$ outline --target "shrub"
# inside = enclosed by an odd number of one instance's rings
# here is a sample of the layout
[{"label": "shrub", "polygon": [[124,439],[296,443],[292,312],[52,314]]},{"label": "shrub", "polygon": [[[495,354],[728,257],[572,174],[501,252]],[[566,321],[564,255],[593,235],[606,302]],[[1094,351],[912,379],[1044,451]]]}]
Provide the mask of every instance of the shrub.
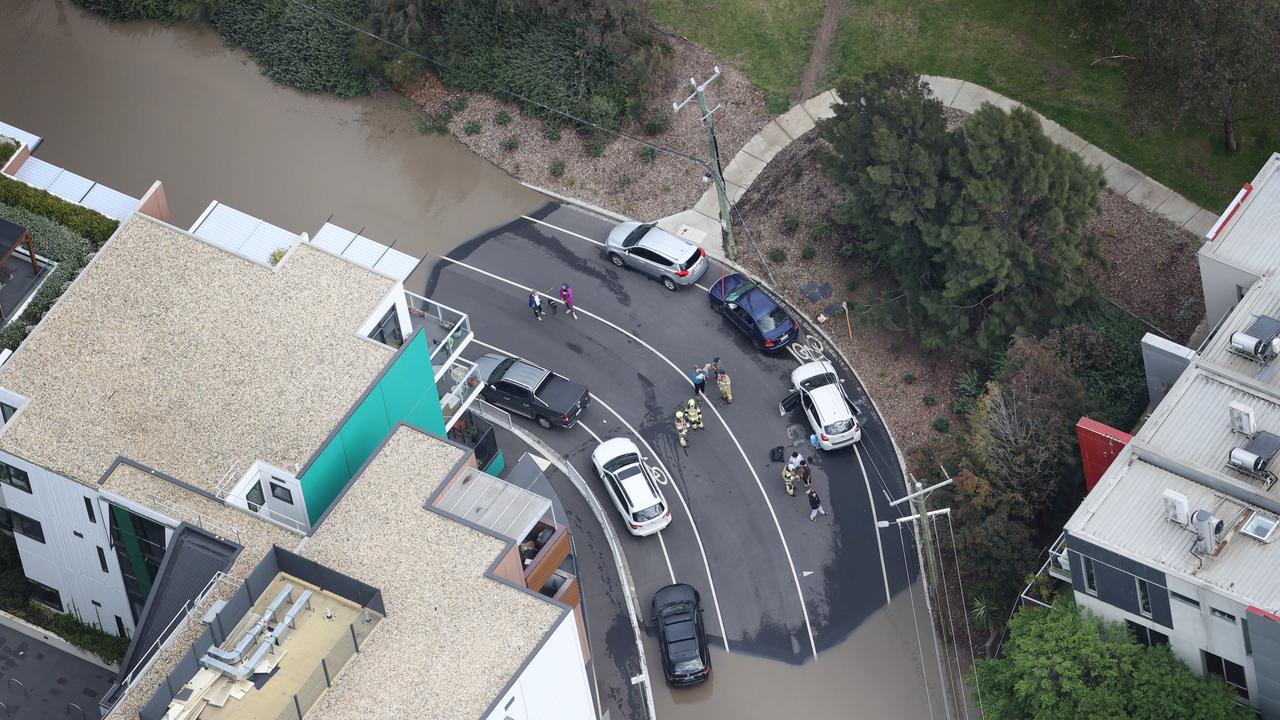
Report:
[{"label": "shrub", "polygon": [[643,131],[646,136],[656,136],[666,131],[669,126],[669,122],[666,116],[658,116],[647,119],[643,124]]},{"label": "shrub", "polygon": [[846,287],[848,292],[852,293],[856,291],[859,286],[859,283],[857,279],[852,278],[847,281]]},{"label": "shrub", "polygon": [[569,176],[566,181],[566,185],[570,187],[574,187],[577,181],[576,176]]},{"label": "shrub", "polygon": [[936,417],[931,424],[932,428],[936,431],[944,434],[949,432],[951,425],[949,420],[944,417]]},{"label": "shrub", "polygon": [[983,393],[983,385],[976,371],[970,370],[963,373],[957,377],[954,384],[956,392],[963,398],[975,399]]},{"label": "shrub", "polygon": [[895,340],[890,343],[889,348],[890,353],[896,356],[901,354],[904,350],[904,346],[901,340]]},{"label": "shrub", "polygon": [[808,237],[815,242],[825,241],[830,234],[831,230],[829,225],[825,223],[820,223],[809,228],[808,233]]},{"label": "shrub", "polygon": [[875,265],[870,262],[864,262],[859,266],[858,273],[862,279],[869,279],[875,274]]},{"label": "shrub", "polygon": [[923,395],[923,401],[924,405],[931,407],[935,406],[939,403],[936,397],[932,395]]},{"label": "shrub", "polygon": [[599,139],[593,137],[585,143],[585,151],[588,156],[593,157],[599,157],[603,155],[604,151],[604,143]]},{"label": "shrub", "polygon": [[558,119],[554,118],[548,121],[544,129],[544,136],[548,141],[555,142],[559,141],[561,138],[561,131],[560,124]]},{"label": "shrub", "polygon": [[0,141],[0,166],[2,166],[17,152],[19,145],[10,141]]},{"label": "shrub", "polygon": [[805,169],[803,165],[798,163],[793,166],[791,173],[792,178],[796,180],[800,179],[804,175]]},{"label": "shrub", "polygon": [[551,176],[558,178],[562,176],[566,168],[566,162],[562,159],[557,159],[552,162],[549,171]]},{"label": "shrub", "polygon": [[657,153],[656,148],[649,146],[644,146],[639,150],[638,154],[641,161],[646,164],[651,164],[656,161]]},{"label": "shrub", "polygon": [[[74,233],[89,240],[95,250],[103,245],[120,224],[94,211],[66,201],[42,190],[34,188],[18,180],[0,174],[0,203],[13,207],[27,210],[34,214],[65,226]],[[37,252],[44,252],[37,246]]]},{"label": "shrub", "polygon": [[953,401],[951,407],[952,412],[958,415],[965,416],[970,414],[976,410],[976,400],[972,398],[965,398],[961,397]]},{"label": "shrub", "polygon": [[57,262],[57,267],[35,294],[22,317],[14,320],[0,334],[0,348],[14,349],[26,336],[32,326],[48,311],[91,258],[95,250],[90,241],[64,225],[21,208],[0,204],[0,218],[25,227],[31,232],[38,254]]},{"label": "shrub", "polygon": [[786,261],[786,251],[780,248],[775,248],[769,252],[768,258],[775,263],[780,264]]},{"label": "shrub", "polygon": [[852,257],[856,252],[856,246],[850,242],[845,242],[840,245],[838,249],[839,254],[844,257]]},{"label": "shrub", "polygon": [[503,140],[501,146],[504,151],[509,152],[514,152],[519,148],[520,142],[519,137],[512,135]]},{"label": "shrub", "polygon": [[775,93],[768,96],[766,105],[768,112],[775,115],[779,115],[785,113],[790,109],[791,105],[790,99],[784,94]]},{"label": "shrub", "polygon": [[504,127],[510,124],[512,117],[509,112],[504,109],[497,112],[494,117],[494,123],[500,127]]},{"label": "shrub", "polygon": [[664,182],[659,187],[660,192],[665,193],[669,193],[672,189],[669,184]]},{"label": "shrub", "polygon": [[908,372],[904,374],[902,379],[905,384],[911,385],[917,383],[917,378],[912,372]]},{"label": "shrub", "polygon": [[463,94],[455,98],[451,105],[452,112],[459,113],[463,112],[467,109],[469,102],[469,95]]},{"label": "shrub", "polygon": [[473,120],[467,122],[464,126],[464,133],[467,135],[478,135],[482,130],[482,125],[479,121]]},{"label": "shrub", "polygon": [[802,259],[807,260],[813,260],[816,256],[816,249],[811,246],[806,246],[802,251]]},{"label": "shrub", "polygon": [[798,216],[794,214],[788,214],[784,220],[784,233],[791,236],[799,228],[800,220]]},{"label": "shrub", "polygon": [[624,188],[628,187],[633,184],[634,178],[628,174],[623,173],[617,180],[619,187]]},{"label": "shrub", "polygon": [[274,266],[278,264],[283,258],[288,251],[284,248],[278,248],[272,252],[270,256],[270,264]]}]

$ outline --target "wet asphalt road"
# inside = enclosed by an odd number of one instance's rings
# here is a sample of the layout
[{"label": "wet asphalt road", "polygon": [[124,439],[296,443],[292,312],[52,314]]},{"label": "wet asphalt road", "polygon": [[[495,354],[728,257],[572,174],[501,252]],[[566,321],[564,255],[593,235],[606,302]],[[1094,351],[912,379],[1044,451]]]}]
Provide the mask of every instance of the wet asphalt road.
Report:
[{"label": "wet asphalt road", "polygon": [[[518,354],[587,385],[597,399],[574,429],[543,431],[531,422],[517,418],[570,461],[588,482],[609,513],[614,511],[589,461],[596,437],[630,436],[670,478],[662,487],[673,513],[673,524],[658,537],[632,538],[616,515],[610,515],[623,545],[644,614],[654,591],[673,580],[692,583],[702,592],[708,630],[722,648],[798,664],[845,639],[869,615],[886,604],[886,588],[895,596],[908,583],[898,532],[885,531],[877,541],[872,509],[880,520],[900,515],[887,501],[905,493],[900,470],[886,431],[851,372],[840,366],[849,395],[862,412],[861,466],[853,449],[815,455],[815,481],[830,515],[811,524],[805,498],[785,495],[779,465],[768,460],[771,446],[803,447],[808,431],[800,412],[780,418],[776,405],[788,386],[789,373],[799,362],[789,351],[766,357],[710,308],[704,291],[694,286],[675,293],[634,272],[615,269],[601,257],[599,247],[571,233],[602,241],[613,223],[570,208],[550,204],[531,216],[555,227],[521,219],[465,243],[432,265],[423,294],[469,313],[476,339],[466,353],[472,358],[496,348]],[[704,404],[706,430],[690,432],[690,448],[679,448],[672,425],[673,413],[693,394],[686,373],[717,355],[734,380],[735,402],[727,406],[713,398],[723,422]],[[527,286],[551,293],[563,281],[573,285],[577,305],[618,328],[581,313],[576,321],[562,311],[538,323],[527,307]],[[618,623],[599,616],[624,612],[591,605],[593,630],[606,625],[616,644]],[[661,684],[661,667],[650,657],[650,676]],[[705,286],[721,274],[715,264],[701,282]]]}]

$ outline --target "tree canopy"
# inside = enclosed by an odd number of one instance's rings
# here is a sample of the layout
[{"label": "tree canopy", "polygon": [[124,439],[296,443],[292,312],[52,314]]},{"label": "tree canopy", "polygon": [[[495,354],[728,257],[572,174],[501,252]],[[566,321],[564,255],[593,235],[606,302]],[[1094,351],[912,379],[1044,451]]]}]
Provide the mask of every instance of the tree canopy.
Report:
[{"label": "tree canopy", "polygon": [[1085,264],[1099,257],[1096,240],[1085,233],[1088,220],[1100,207],[1101,172],[1046,137],[1033,113],[1019,108],[1010,113],[987,104],[960,127],[948,132],[942,105],[931,97],[918,75],[902,67],[890,66],[841,82],[834,117],[819,123],[819,131],[830,147],[819,156],[825,172],[843,189],[845,196],[832,215],[836,222],[848,226],[857,237],[856,250],[891,270],[900,290],[893,315],[916,333],[925,349],[954,349],[970,357],[985,357],[1001,350],[1011,335],[1037,333],[1064,323],[1069,309],[1094,291]]},{"label": "tree canopy", "polygon": [[1090,614],[1081,614],[1074,604],[1061,599],[1053,608],[1020,609],[1009,623],[1010,635],[1000,659],[979,659],[976,670],[986,716],[995,720],[1078,720],[1088,718],[1130,718],[1134,720],[1246,720],[1253,717],[1252,711],[1236,702],[1235,695],[1218,677],[1198,677],[1163,644],[1148,648],[1138,644],[1123,625],[1105,623]]}]

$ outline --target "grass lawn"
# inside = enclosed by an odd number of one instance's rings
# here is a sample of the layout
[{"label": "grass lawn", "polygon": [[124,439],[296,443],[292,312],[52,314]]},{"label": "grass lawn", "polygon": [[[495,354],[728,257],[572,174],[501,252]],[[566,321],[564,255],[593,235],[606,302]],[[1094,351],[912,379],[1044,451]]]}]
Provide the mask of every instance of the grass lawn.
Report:
[{"label": "grass lawn", "polygon": [[[1189,122],[1176,129],[1158,127],[1139,135],[1126,102],[1125,61],[1091,62],[1110,53],[1091,46],[1081,24],[1042,0],[846,0],[845,12],[831,49],[825,86],[843,74],[860,73],[887,60],[901,61],[921,73],[954,77],[978,83],[1028,105],[1213,212],[1220,212],[1243,183],[1250,181],[1272,151],[1280,148],[1280,134],[1261,117],[1237,123],[1242,149],[1233,156],[1223,150],[1221,126]],[[772,94],[791,92],[798,86],[825,3],[812,0],[654,0],[657,20],[740,65],[760,87]]]}]

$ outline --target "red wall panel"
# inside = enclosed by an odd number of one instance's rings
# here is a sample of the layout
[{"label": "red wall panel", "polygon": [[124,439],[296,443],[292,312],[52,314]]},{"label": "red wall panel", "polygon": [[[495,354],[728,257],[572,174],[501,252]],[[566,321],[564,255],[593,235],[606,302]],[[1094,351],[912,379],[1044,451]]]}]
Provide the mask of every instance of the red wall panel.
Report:
[{"label": "red wall panel", "polygon": [[1118,454],[1133,439],[1131,435],[1083,416],[1076,425],[1079,444],[1081,451],[1086,488],[1090,492]]}]

